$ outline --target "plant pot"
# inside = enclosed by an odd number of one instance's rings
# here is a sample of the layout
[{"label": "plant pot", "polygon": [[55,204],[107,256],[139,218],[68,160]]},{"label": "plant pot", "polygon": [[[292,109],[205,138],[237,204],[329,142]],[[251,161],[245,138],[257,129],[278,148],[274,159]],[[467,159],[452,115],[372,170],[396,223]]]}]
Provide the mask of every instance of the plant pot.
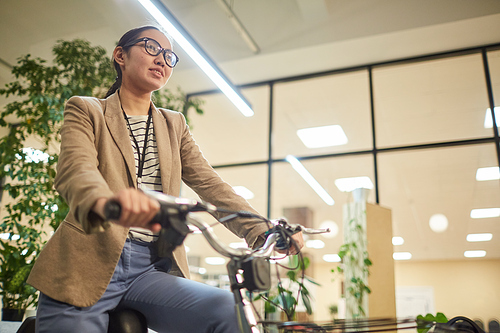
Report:
[{"label": "plant pot", "polygon": [[2,321],[22,321],[25,313],[25,310],[3,308],[2,311]]}]

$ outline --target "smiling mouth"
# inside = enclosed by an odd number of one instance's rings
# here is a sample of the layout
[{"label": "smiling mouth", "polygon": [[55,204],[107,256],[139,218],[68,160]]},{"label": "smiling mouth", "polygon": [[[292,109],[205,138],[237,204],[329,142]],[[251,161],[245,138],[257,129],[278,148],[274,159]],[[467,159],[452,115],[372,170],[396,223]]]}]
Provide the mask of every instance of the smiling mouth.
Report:
[{"label": "smiling mouth", "polygon": [[150,70],[153,72],[162,77],[163,77],[163,73],[157,70]]}]

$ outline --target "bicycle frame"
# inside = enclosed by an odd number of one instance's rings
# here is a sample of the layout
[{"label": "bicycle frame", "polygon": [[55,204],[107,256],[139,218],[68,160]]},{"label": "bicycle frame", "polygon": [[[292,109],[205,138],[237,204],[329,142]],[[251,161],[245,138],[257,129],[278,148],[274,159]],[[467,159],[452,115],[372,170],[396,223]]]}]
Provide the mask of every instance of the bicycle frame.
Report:
[{"label": "bicycle frame", "polygon": [[[272,234],[267,238],[265,243],[260,250],[256,252],[245,248],[233,249],[225,245],[217,239],[210,226],[190,212],[186,217],[186,222],[193,225],[199,229],[205,237],[210,245],[220,254],[230,259],[227,265],[227,269],[230,282],[230,287],[234,297],[237,316],[241,333],[258,333],[257,322],[249,303],[244,299],[241,293],[243,288],[251,291],[262,291],[267,290],[271,287],[270,270],[269,262],[263,258],[270,257],[277,240],[277,234]],[[239,276],[244,278],[238,279]]]}]

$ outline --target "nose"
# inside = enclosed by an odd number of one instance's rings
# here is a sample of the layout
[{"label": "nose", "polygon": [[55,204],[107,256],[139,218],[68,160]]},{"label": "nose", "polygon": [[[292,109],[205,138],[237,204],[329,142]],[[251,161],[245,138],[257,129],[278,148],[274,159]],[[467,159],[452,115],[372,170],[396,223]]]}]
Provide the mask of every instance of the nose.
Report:
[{"label": "nose", "polygon": [[156,56],[155,60],[155,64],[163,67],[164,66],[166,65],[166,62],[164,58],[164,52],[159,52],[161,53],[157,55],[159,56]]}]

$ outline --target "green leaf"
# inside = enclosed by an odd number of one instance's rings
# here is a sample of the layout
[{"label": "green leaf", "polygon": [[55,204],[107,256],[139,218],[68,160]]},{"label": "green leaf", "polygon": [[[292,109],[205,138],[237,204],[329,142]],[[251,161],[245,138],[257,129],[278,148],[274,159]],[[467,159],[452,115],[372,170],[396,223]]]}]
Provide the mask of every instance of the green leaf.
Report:
[{"label": "green leaf", "polygon": [[306,309],[307,314],[312,314],[312,308],[309,296],[303,293],[302,294],[302,298],[301,296],[304,305]]},{"label": "green leaf", "polygon": [[438,323],[447,323],[448,321],[447,317],[442,313],[440,312],[438,312],[435,317],[435,321]]}]

